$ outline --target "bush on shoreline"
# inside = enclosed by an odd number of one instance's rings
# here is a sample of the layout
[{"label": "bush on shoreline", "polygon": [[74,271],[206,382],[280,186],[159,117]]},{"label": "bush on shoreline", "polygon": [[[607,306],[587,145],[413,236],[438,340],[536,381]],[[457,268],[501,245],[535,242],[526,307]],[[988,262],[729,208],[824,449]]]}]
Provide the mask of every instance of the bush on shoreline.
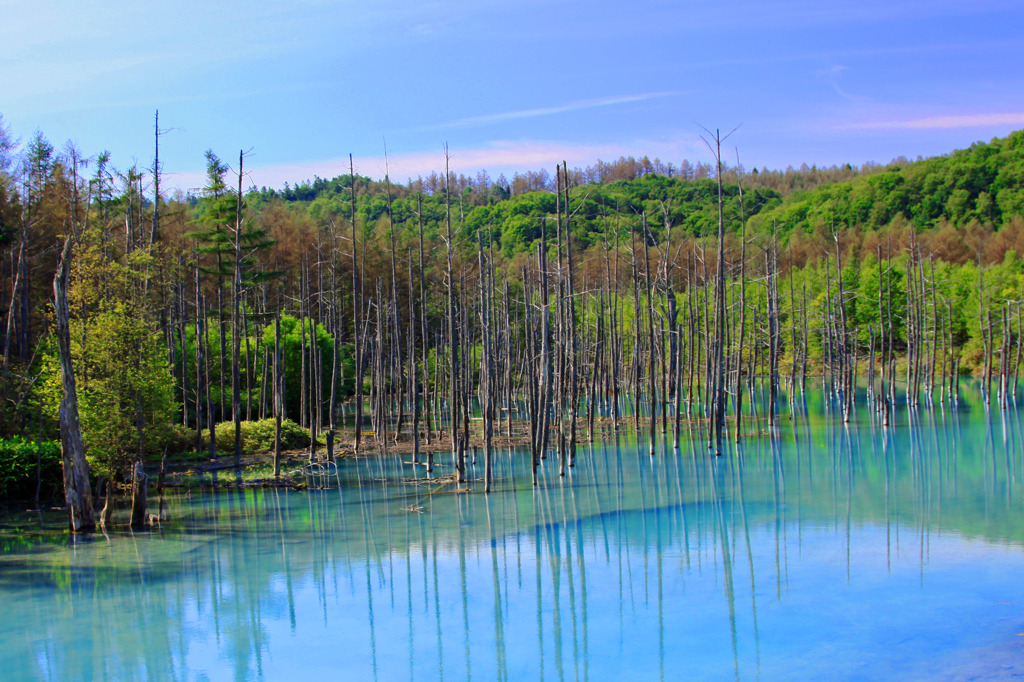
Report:
[{"label": "bush on shoreline", "polygon": [[63,489],[60,442],[52,440],[37,441],[18,436],[0,439],[0,499],[7,500],[21,499],[28,500],[35,498],[37,482],[37,463],[39,471],[40,499],[48,499],[59,496]]},{"label": "bush on shoreline", "polygon": [[[275,419],[270,418],[262,420],[241,422],[242,445],[242,453],[249,454],[272,451],[275,444]],[[285,418],[282,422],[281,435],[281,448],[287,450],[309,446],[310,431]],[[222,422],[215,427],[217,453],[224,454],[233,452],[235,431],[233,422]]]}]

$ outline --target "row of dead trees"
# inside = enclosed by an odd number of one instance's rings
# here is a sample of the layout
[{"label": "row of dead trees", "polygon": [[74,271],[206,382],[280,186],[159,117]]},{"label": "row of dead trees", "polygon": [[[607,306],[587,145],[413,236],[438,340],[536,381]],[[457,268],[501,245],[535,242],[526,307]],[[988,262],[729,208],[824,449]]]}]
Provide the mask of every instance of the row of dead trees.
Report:
[{"label": "row of dead trees", "polygon": [[[912,243],[902,288],[894,279],[893,255],[878,247],[877,300],[856,302],[877,307],[877,322],[864,330],[847,316],[856,294],[845,289],[839,238],[825,254],[825,291],[814,300],[779,266],[780,246],[774,232],[749,238],[741,227],[738,252],[728,250],[720,182],[717,239],[674,240],[669,200],[660,201],[657,237],[647,211],[638,210],[622,244],[623,229],[608,229],[603,263],[580,270],[573,249],[573,197],[565,163],[556,169],[556,215],[537,218],[540,235],[533,257],[514,270],[504,266],[486,229],[469,235],[447,185],[439,234],[444,254],[425,250],[425,213],[416,215],[415,238],[399,248],[394,223],[390,224],[390,272],[366,282],[366,241],[358,234],[355,194],[350,194],[348,225],[322,230],[302,261],[293,289],[272,278],[246,277],[241,203],[236,214],[229,307],[223,304],[223,283],[212,290],[201,266],[180,259],[162,323],[186,426],[195,430],[195,447],[217,457],[215,426],[229,417],[235,423],[234,466],[240,466],[241,419],[273,417],[276,421],[275,476],[280,474],[282,421],[287,414],[281,314],[293,312],[299,323],[298,421],[311,432],[309,458],[318,457],[319,437],[324,435],[327,458],[334,458],[337,434],[350,431],[357,453],[370,436],[379,447],[411,440],[414,463],[435,468],[434,440],[450,443],[452,468],[459,483],[468,480],[467,460],[483,450],[485,491],[491,490],[494,437],[529,444],[535,482],[541,461],[555,455],[562,475],[573,465],[579,436],[594,438],[600,419],[617,428],[629,420],[645,430],[652,456],[661,436],[679,448],[683,422],[703,423],[710,452],[719,453],[724,438],[777,429],[785,383],[790,404],[803,394],[810,375],[819,377],[830,403],[849,421],[857,407],[858,379],[867,375],[867,403],[888,421],[900,385],[907,403],[959,398],[961,351],[950,300],[939,300],[933,260]],[[1020,363],[1021,301],[1004,299],[981,305],[978,319],[985,336],[983,386],[1004,408],[1015,393]],[[61,410],[66,486],[74,530],[90,528],[89,489],[75,478],[82,470],[69,406]],[[70,257],[70,238],[55,283],[58,341],[62,333],[60,276]],[[68,365],[64,395],[73,397],[73,369]],[[716,159],[722,156],[718,134],[711,138]],[[341,351],[351,349],[350,377]],[[244,157],[239,155],[239,197]],[[351,381],[352,395],[341,395]]]},{"label": "row of dead trees", "polygon": [[[351,296],[345,296],[340,258],[345,245],[319,243],[299,277],[299,296],[292,301],[301,328],[300,421],[312,434],[312,456],[319,432],[327,435],[331,457],[334,435],[352,421],[353,447],[359,450],[368,434],[382,446],[407,438],[414,442],[414,461],[419,462],[421,438],[428,444],[444,436],[451,443],[452,462],[461,481],[465,476],[471,436],[479,431],[484,443],[485,470],[491,448],[487,444],[503,427],[507,438],[520,437],[529,444],[534,463],[557,452],[560,471],[572,466],[581,419],[589,434],[600,416],[618,426],[627,410],[637,427],[644,419],[654,453],[658,434],[669,434],[678,445],[680,423],[694,419],[706,420],[709,448],[717,450],[725,433],[726,414],[732,415],[732,437],[741,438],[746,420],[770,431],[778,423],[780,396],[785,383],[791,400],[807,384],[809,365],[845,419],[850,419],[856,403],[858,377],[867,376],[870,403],[887,418],[903,385],[905,401],[916,406],[923,399],[958,398],[960,356],[952,318],[952,301],[940,301],[934,276],[934,263],[912,247],[902,288],[893,281],[893,254],[883,254],[879,245],[877,324],[860,330],[847,316],[854,297],[843,281],[843,252],[835,238],[832,253],[824,253],[825,294],[810,302],[806,284],[796,287],[792,270],[782,274],[776,235],[749,240],[741,234],[739,254],[726,252],[724,239],[702,241],[681,256],[682,244],[672,244],[670,223],[663,227],[667,239],[657,244],[645,213],[638,213],[629,244],[607,244],[603,277],[590,267],[582,283],[572,249],[572,201],[563,166],[556,170],[557,215],[539,219],[540,239],[532,261],[521,266],[517,277],[502,267],[483,231],[469,238],[447,201],[441,235],[444,244],[442,296],[427,286],[422,217],[418,221],[418,248],[408,247],[403,255],[391,233],[391,272],[371,283],[364,282],[360,248],[350,248]],[[984,383],[1005,406],[1019,370],[1020,305],[1009,300],[983,311],[986,333]],[[279,332],[275,346],[244,348],[245,417],[281,415],[283,394]],[[182,381],[182,395],[192,397],[194,425],[199,430],[211,382],[197,373],[192,388]],[[346,381],[339,347],[347,343],[353,349],[354,399],[341,401],[339,386]],[[254,323],[275,318],[287,303],[257,291]],[[203,295],[196,286],[196,338],[205,338]],[[210,374],[202,343],[195,344],[196,364]],[[208,428],[224,410],[207,403]],[[326,354],[316,329],[326,329],[332,352]],[[273,386],[253,399],[251,385]],[[788,296],[780,294],[780,279],[789,276]],[[528,434],[513,433],[513,424],[528,428]],[[433,467],[433,447],[424,459]],[[905,324],[905,339],[894,332]]]}]

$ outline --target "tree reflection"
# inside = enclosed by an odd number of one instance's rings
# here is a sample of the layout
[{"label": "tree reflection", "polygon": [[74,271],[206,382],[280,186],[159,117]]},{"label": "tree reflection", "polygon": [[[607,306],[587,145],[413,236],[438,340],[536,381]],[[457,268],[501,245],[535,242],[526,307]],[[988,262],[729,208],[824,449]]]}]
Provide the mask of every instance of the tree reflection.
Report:
[{"label": "tree reflection", "polygon": [[[614,677],[755,677],[784,671],[778,632],[799,632],[810,644],[842,623],[844,605],[865,583],[901,585],[909,568],[921,593],[934,588],[925,577],[962,537],[986,540],[972,549],[1024,544],[1024,517],[1016,479],[1024,473],[1024,437],[1015,405],[995,416],[940,403],[895,414],[889,427],[870,409],[849,424],[804,411],[775,437],[750,436],[709,458],[699,427],[685,422],[679,450],[664,442],[654,459],[646,455],[646,437],[596,430],[597,442],[581,445],[575,469],[561,478],[556,460],[544,460],[532,487],[529,453],[507,449],[496,452],[494,492],[486,497],[436,485],[395,457],[364,457],[342,461],[336,488],[303,492],[252,489],[166,500],[173,519],[160,533],[119,534],[60,547],[35,545],[30,553],[5,555],[0,581],[10,617],[0,628],[2,658],[18,679],[202,678],[279,679],[300,671],[363,679],[584,679]],[[817,623],[804,609],[809,602],[838,614],[837,624]]]}]

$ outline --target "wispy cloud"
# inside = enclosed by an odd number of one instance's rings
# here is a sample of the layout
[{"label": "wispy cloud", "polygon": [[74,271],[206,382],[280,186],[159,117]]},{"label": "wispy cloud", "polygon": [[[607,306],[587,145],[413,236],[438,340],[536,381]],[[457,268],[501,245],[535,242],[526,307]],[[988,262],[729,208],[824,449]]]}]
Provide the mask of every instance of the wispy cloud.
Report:
[{"label": "wispy cloud", "polygon": [[559,114],[574,111],[632,103],[673,96],[684,95],[687,91],[662,91],[654,92],[586,99],[547,107],[542,107],[509,111],[470,117],[462,118],[432,126],[427,129],[434,129],[457,128],[484,125],[513,120],[538,117]]},{"label": "wispy cloud", "polygon": [[833,127],[838,130],[932,130],[1005,126],[1024,126],[1024,112],[1016,113],[990,113],[938,116],[903,120],[875,121],[866,121],[842,124]]},{"label": "wispy cloud", "polygon": [[839,81],[842,74],[849,69],[847,66],[839,64],[832,64],[831,66],[817,70],[815,74],[818,78],[823,79],[841,98],[854,102],[869,102],[870,98],[863,96],[850,93],[840,86]]}]

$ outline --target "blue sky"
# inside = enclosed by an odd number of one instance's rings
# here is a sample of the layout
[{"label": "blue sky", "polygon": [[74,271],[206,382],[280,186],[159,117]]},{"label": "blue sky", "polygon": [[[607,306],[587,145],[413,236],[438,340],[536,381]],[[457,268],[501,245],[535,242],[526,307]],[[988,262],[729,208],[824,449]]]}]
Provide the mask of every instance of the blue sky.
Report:
[{"label": "blue sky", "polygon": [[363,175],[383,176],[385,147],[392,177],[400,181],[443,168],[443,146],[449,144],[453,169],[468,174],[549,168],[563,159],[578,167],[632,153],[677,162],[712,160],[700,139],[701,127],[737,130],[728,142],[728,157],[753,167],[876,161],[941,154],[1024,127],[1024,4],[1017,0],[895,0],[660,2],[454,0],[254,3],[181,0],[175,3],[0,0],[4,31],[0,47],[0,115],[23,141],[39,128],[56,145],[70,139],[87,155],[109,150],[117,167],[152,163],[153,112],[160,109],[162,160],[169,184],[184,188],[201,186],[206,148],[233,164],[240,149],[248,149],[249,184],[272,186],[346,171],[349,152]]}]

